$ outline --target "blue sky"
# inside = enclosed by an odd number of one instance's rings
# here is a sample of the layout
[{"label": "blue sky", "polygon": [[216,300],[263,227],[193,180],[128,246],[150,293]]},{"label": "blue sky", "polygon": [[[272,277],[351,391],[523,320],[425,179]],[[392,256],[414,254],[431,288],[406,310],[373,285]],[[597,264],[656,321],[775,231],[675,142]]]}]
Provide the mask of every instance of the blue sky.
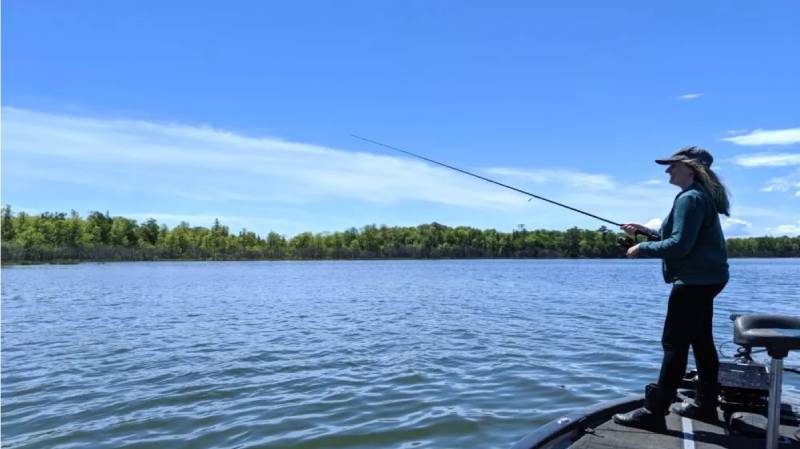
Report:
[{"label": "blue sky", "polygon": [[800,234],[800,220],[800,6],[795,2],[617,2],[587,2],[355,1],[301,2],[61,1],[11,0],[2,3],[2,202],[19,211],[109,211],[113,215],[207,226],[217,217],[236,231],[244,227],[260,232],[334,231],[367,224],[410,225],[432,222],[509,230],[521,223],[530,228],[598,227],[604,223],[352,139],[352,132],[427,155],[620,222],[656,223],[667,214],[676,191],[654,160],[687,145],[702,145],[716,156],[714,167],[732,192],[732,217],[723,221],[728,236]]}]

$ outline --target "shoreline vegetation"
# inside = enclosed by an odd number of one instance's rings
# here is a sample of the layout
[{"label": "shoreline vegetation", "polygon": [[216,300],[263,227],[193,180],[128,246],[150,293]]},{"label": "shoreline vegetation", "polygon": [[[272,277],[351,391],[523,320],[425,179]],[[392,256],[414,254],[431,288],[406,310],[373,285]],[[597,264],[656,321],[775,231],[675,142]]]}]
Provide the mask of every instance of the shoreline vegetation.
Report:
[{"label": "shoreline vegetation", "polygon": [[[544,230],[527,230],[521,225],[509,232],[460,226],[454,227],[433,223],[407,227],[370,225],[331,233],[304,232],[289,238],[272,231],[263,237],[245,229],[234,234],[216,219],[211,228],[192,226],[184,221],[171,229],[151,218],[140,224],[136,220],[94,211],[84,218],[74,210],[70,213],[14,214],[8,205],[2,209],[0,228],[2,232],[2,264],[76,263],[82,262],[183,260],[325,260],[394,259],[561,258],[624,258],[624,252],[616,243],[624,234],[602,226],[596,230],[573,228],[564,231]],[[732,238],[727,240],[729,257],[800,257],[800,237],[766,237]]]}]

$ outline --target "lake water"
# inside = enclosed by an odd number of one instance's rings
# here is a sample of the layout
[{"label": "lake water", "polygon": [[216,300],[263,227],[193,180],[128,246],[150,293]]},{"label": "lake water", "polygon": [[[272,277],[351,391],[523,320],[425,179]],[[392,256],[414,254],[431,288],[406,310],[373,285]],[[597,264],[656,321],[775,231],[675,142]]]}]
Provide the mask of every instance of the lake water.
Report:
[{"label": "lake water", "polygon": [[[536,427],[572,409],[640,392],[645,384],[656,380],[661,354],[660,335],[669,287],[662,280],[658,260],[462,260],[458,261],[208,262],[123,263],[12,267],[2,269],[2,442],[4,448],[418,448],[508,447]],[[732,281],[716,301],[715,334],[725,356],[734,353],[730,312],[800,314],[800,259],[731,260]],[[789,372],[784,375],[784,399],[800,403],[800,375]],[[800,366],[796,353],[786,360],[787,365]]]}]

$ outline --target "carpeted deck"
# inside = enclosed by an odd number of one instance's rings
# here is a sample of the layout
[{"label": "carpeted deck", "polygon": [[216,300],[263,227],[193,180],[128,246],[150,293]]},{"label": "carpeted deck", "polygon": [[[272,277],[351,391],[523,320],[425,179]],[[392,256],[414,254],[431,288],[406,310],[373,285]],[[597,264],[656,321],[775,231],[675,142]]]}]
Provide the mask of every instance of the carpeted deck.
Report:
[{"label": "carpeted deck", "polygon": [[[667,417],[667,433],[657,433],[621,426],[616,424],[609,420],[582,437],[570,447],[574,449],[638,449],[649,448],[657,449],[760,449],[765,447],[765,440],[761,438],[752,438],[741,436],[731,436],[726,434],[721,422],[717,425],[686,419],[686,425],[681,421],[685,418],[670,413]],[[800,449],[800,442],[795,434],[797,427],[793,426],[782,426],[781,431],[786,440],[781,441],[780,449]]]}]

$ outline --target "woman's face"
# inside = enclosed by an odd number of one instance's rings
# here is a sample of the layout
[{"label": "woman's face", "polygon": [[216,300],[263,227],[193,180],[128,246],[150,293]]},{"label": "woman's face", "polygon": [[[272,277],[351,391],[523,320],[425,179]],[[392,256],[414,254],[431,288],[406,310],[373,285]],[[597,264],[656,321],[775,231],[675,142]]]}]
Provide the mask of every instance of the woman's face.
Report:
[{"label": "woman's face", "polygon": [[665,171],[671,176],[669,182],[674,185],[684,188],[692,184],[694,180],[694,174],[689,166],[680,162],[675,162],[670,164]]}]

